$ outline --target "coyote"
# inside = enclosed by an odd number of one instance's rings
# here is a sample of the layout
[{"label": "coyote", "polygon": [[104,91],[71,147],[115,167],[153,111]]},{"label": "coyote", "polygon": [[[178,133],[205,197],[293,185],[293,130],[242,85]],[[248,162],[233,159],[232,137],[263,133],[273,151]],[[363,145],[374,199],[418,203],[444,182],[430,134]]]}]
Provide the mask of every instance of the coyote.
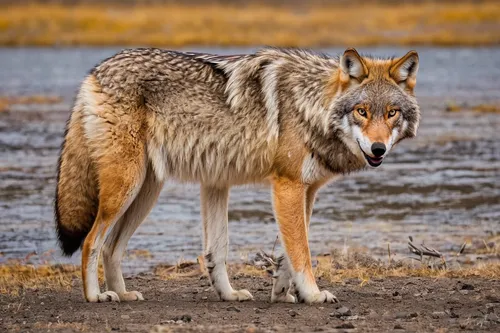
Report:
[{"label": "coyote", "polygon": [[[69,256],[82,246],[82,275],[85,300],[92,302],[144,300],[140,292],[126,290],[120,266],[124,251],[130,238],[152,208],[166,180],[200,183],[205,263],[211,284],[222,301],[242,301],[254,298],[248,290],[234,290],[227,275],[226,263],[228,244],[228,189],[234,185],[264,182],[271,183],[274,210],[285,252],[274,275],[271,301],[316,303],[337,301],[330,292],[319,290],[313,273],[308,238],[308,230],[316,193],[320,187],[337,176],[380,165],[393,146],[402,140],[416,135],[420,113],[414,93],[418,68],[418,53],[411,51],[401,58],[380,59],[362,56],[354,49],[348,49],[339,57],[331,57],[305,50],[265,48],[248,55],[221,56],[197,53],[185,53],[149,48],[122,51],[93,68],[81,85],[67,127],[59,161],[55,209],[58,236],[63,253]],[[97,277],[98,259],[102,250],[107,291],[101,292]]]}]

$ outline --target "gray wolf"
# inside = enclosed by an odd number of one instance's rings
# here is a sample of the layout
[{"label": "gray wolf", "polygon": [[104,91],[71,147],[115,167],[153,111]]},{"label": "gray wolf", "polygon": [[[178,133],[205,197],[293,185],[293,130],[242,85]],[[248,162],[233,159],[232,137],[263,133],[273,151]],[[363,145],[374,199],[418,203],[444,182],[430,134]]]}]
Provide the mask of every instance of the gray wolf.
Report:
[{"label": "gray wolf", "polygon": [[[140,292],[126,290],[120,267],[123,253],[131,236],[151,210],[166,179],[201,184],[201,204],[205,261],[211,283],[221,300],[240,301],[253,299],[249,291],[232,289],[226,268],[228,217],[228,195],[230,186],[263,182],[271,183],[274,210],[285,252],[274,278],[271,298],[272,302],[336,302],[331,292],[319,290],[314,278],[308,241],[308,230],[316,193],[320,187],[336,177],[369,167],[378,167],[397,142],[416,135],[421,113],[414,94],[419,57],[414,50],[399,58],[380,59],[362,56],[354,49],[347,49],[340,57],[331,57],[305,50],[265,48],[250,55],[220,56],[148,48],[123,51],[97,65],[84,80],[80,88],[68,123],[59,161],[55,208],[58,236],[63,252],[69,256],[82,246],[82,274],[85,299],[90,302],[143,300]],[[102,250],[107,291],[100,292],[97,275],[98,259]]]}]

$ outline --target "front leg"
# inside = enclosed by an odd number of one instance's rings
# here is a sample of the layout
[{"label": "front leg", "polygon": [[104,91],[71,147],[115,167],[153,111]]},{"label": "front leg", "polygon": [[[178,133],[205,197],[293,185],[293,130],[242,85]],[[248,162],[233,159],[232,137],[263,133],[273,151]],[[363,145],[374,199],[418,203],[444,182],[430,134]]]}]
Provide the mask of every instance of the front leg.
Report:
[{"label": "front leg", "polygon": [[215,188],[202,186],[201,191],[201,203],[203,223],[204,239],[204,252],[207,270],[209,274],[210,281],[213,287],[221,299],[225,301],[241,301],[254,299],[248,290],[234,290],[230,284],[227,272],[226,263],[228,247],[228,200],[229,188]]},{"label": "front leg", "polygon": [[[284,178],[275,178],[273,181],[273,201],[276,218],[278,222],[281,234],[281,238],[289,261],[289,267],[287,267],[296,291],[299,302],[312,303],[335,302],[337,298],[327,291],[320,291],[317,285],[313,274],[309,247],[308,242],[308,224],[306,214],[307,185],[300,182]],[[282,290],[273,290],[274,295]]]}]

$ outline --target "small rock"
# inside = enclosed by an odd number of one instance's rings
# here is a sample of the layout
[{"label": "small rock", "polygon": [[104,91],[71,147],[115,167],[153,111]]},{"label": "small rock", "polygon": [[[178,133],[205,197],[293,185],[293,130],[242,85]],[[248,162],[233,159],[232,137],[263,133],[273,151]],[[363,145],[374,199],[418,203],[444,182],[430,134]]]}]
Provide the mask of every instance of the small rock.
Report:
[{"label": "small rock", "polygon": [[400,296],[400,293],[398,291],[394,291],[392,295],[393,296]]},{"label": "small rock", "polygon": [[463,290],[474,290],[475,288],[474,286],[470,284],[465,283],[461,285],[460,289]]},{"label": "small rock", "polygon": [[443,311],[436,311],[432,313],[431,316],[433,319],[437,319],[444,318],[447,314]]},{"label": "small rock", "polygon": [[256,314],[257,312],[258,314],[266,312],[264,310],[257,308],[254,309]]},{"label": "small rock", "polygon": [[500,298],[499,296],[488,294],[490,295],[486,295],[485,299],[490,302],[493,303],[500,303]]},{"label": "small rock", "polygon": [[500,317],[498,316],[494,313],[489,313],[486,317],[486,319],[492,322],[496,322],[500,323]]},{"label": "small rock", "polygon": [[459,325],[461,329],[468,329],[470,327],[470,323],[469,320],[463,320],[465,321],[461,321],[460,320]]},{"label": "small rock", "polygon": [[130,316],[128,315],[121,315],[121,318],[124,319],[130,319]]},{"label": "small rock", "polygon": [[449,315],[452,318],[458,318],[459,316],[459,315],[455,313],[453,309],[448,309],[450,310],[446,310],[445,313]]},{"label": "small rock", "polygon": [[240,312],[242,311],[238,308],[234,306],[229,306],[225,309],[228,311],[231,311]]},{"label": "small rock", "polygon": [[500,307],[500,303],[486,303],[486,305],[485,305],[487,309],[493,309],[499,307]]},{"label": "small rock", "polygon": [[400,312],[395,315],[396,320],[397,319],[405,319],[414,318],[418,316],[418,313],[415,312],[411,313],[404,312]]},{"label": "small rock", "polygon": [[337,315],[341,317],[342,316],[348,316],[352,315],[352,313],[350,309],[344,306],[343,306],[336,310]]},{"label": "small rock", "polygon": [[184,315],[183,315],[179,317],[174,318],[174,321],[178,322],[179,321],[186,323],[188,323],[192,321],[192,319],[191,315],[186,314]]},{"label": "small rock", "polygon": [[344,322],[346,323],[343,323],[335,327],[335,328],[342,329],[354,329],[355,327],[352,323],[348,322]]},{"label": "small rock", "polygon": [[395,323],[394,329],[399,330],[400,330],[404,329],[402,325],[398,323],[396,325]]},{"label": "small rock", "polygon": [[409,314],[405,312],[398,312],[400,313],[396,313],[395,318],[398,319],[405,319],[409,318]]},{"label": "small rock", "polygon": [[466,290],[460,290],[459,292],[463,295],[468,295],[469,294],[469,290],[465,289]]},{"label": "small rock", "polygon": [[288,313],[290,316],[294,317],[298,315],[298,313],[294,310],[289,310]]},{"label": "small rock", "polygon": [[207,296],[204,296],[200,299],[205,300],[209,299],[208,298]]}]

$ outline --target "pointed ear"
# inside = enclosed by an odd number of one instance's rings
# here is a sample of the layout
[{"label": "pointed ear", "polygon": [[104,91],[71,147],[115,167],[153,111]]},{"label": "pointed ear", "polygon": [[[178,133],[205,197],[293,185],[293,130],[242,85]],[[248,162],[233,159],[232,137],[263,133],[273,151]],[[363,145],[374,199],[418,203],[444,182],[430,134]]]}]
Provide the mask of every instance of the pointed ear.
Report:
[{"label": "pointed ear", "polygon": [[340,59],[340,71],[341,69],[340,77],[341,81],[347,83],[353,78],[360,82],[368,76],[368,70],[366,65],[364,61],[357,51],[353,48],[348,48],[344,53]]},{"label": "pointed ear", "polygon": [[406,55],[399,59],[391,66],[390,71],[390,75],[403,89],[407,90],[412,93],[414,88],[416,84],[416,78],[418,70],[419,64],[419,59],[417,51],[409,51]]}]

